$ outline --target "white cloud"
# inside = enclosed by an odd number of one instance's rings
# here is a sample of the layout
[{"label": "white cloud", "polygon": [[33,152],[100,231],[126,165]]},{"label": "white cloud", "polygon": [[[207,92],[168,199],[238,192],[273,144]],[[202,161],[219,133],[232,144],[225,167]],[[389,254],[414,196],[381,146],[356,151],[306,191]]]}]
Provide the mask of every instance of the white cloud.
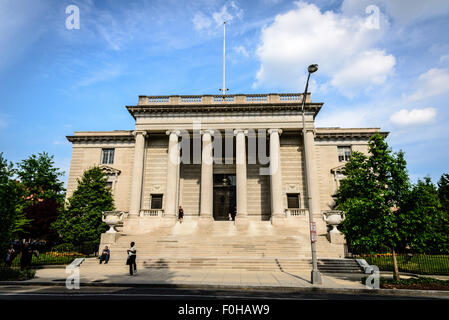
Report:
[{"label": "white cloud", "polygon": [[197,12],[192,21],[196,30],[201,30],[206,29],[210,27],[212,23],[212,20],[204,15],[203,13],[199,12]]},{"label": "white cloud", "polygon": [[332,85],[344,91],[345,93],[350,95],[350,91],[345,91],[346,87],[350,88],[359,87],[361,84],[370,86],[370,81],[372,85],[379,85],[384,83],[388,75],[392,73],[395,62],[394,56],[385,54],[385,51],[377,50],[373,50],[364,52],[352,62],[348,68],[344,68],[336,72],[331,82]]},{"label": "white cloud", "polygon": [[434,120],[438,111],[434,108],[424,108],[422,109],[411,109],[413,110],[402,109],[392,114],[390,118],[390,121],[395,124],[401,126],[408,126],[413,125],[426,124]]},{"label": "white cloud", "polygon": [[244,46],[240,45],[241,46],[237,46],[232,49],[236,52],[236,53],[241,55],[245,57],[249,57],[249,53],[247,51]]},{"label": "white cloud", "polygon": [[192,21],[196,30],[202,30],[207,29],[211,27],[213,21],[215,22],[215,26],[217,27],[222,25],[224,21],[229,22],[236,18],[240,20],[243,18],[244,11],[237,5],[235,1],[230,1],[222,6],[220,10],[211,13],[210,16],[206,15],[201,12],[197,12],[194,17]]},{"label": "white cloud", "polygon": [[441,56],[440,59],[441,62],[449,62],[449,54],[448,54]]},{"label": "white cloud", "polygon": [[384,29],[373,29],[365,20],[357,16],[349,18],[341,14],[330,11],[322,12],[316,5],[298,2],[296,8],[284,14],[277,15],[273,23],[262,30],[261,42],[256,52],[261,63],[256,79],[255,87],[264,85],[269,86],[279,86],[291,89],[297,89],[303,86],[306,66],[312,63],[318,63],[320,74],[329,77],[331,85],[347,95],[353,95],[357,90],[370,88],[372,86],[384,83],[388,75],[392,74],[395,63],[395,58],[383,50],[376,48],[375,44],[385,31]]},{"label": "white cloud", "polygon": [[393,20],[399,24],[404,25],[410,24],[414,22],[428,19],[432,17],[442,15],[449,12],[449,1],[445,0],[428,0],[424,1],[420,0],[344,0],[341,7],[342,12],[346,15],[365,15],[365,10],[368,5],[377,5],[381,10],[386,12]]},{"label": "white cloud", "polygon": [[423,99],[443,94],[449,92],[449,69],[443,69],[433,68],[419,76],[416,86],[419,88],[408,98],[408,101],[414,101]]}]

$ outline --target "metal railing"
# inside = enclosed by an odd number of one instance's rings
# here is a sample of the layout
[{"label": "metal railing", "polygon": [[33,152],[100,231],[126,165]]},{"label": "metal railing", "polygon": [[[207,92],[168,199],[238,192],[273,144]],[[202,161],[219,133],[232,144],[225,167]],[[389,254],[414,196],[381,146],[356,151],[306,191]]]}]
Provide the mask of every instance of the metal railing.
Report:
[{"label": "metal railing", "polygon": [[[403,272],[427,275],[449,275],[449,255],[438,255],[416,254],[397,254],[396,256],[399,272]],[[355,256],[364,259],[371,265],[375,265],[382,271],[393,271],[393,259],[391,254],[360,254]]]}]

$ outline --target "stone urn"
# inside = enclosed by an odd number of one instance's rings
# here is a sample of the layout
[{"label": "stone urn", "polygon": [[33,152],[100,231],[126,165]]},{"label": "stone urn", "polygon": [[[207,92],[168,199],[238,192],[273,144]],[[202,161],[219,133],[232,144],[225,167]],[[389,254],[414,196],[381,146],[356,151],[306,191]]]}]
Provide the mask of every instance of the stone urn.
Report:
[{"label": "stone urn", "polygon": [[120,224],[123,223],[124,217],[124,212],[122,211],[104,211],[102,215],[102,221],[106,223],[111,228],[105,233],[117,233],[117,231],[115,227]]},{"label": "stone urn", "polygon": [[331,210],[329,211],[325,211],[323,214],[323,219],[328,225],[332,226],[332,230],[328,231],[331,233],[336,233],[340,234],[340,232],[337,228],[338,225],[343,221],[345,217],[343,212],[341,211],[335,210]]}]

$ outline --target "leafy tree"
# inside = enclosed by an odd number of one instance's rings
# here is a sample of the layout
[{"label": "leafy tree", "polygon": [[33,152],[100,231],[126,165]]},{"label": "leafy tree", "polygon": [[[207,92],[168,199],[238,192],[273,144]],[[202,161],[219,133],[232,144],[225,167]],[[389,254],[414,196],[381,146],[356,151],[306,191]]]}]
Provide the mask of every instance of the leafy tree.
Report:
[{"label": "leafy tree", "polygon": [[434,253],[443,253],[448,250],[449,240],[447,220],[442,210],[437,188],[432,182],[429,177],[425,177],[424,180],[418,180],[408,195],[401,208],[401,215],[404,215],[401,220],[400,228],[404,230],[406,234],[404,241],[415,251],[419,252]]},{"label": "leafy tree", "polygon": [[18,217],[16,213],[16,208],[20,198],[21,198],[20,189],[17,182],[13,178],[14,172],[12,163],[8,163],[6,159],[2,158],[4,154],[0,153],[0,253],[3,254],[6,249],[8,244],[12,239],[17,226]]},{"label": "leafy tree", "polygon": [[103,223],[101,217],[103,211],[107,211],[114,210],[113,198],[111,191],[107,185],[107,178],[100,168],[95,167],[86,170],[78,181],[78,185],[72,196],[67,201],[67,207],[63,213],[53,225],[54,227],[66,242],[76,245],[88,241],[99,241],[101,233],[107,231],[107,225]]},{"label": "leafy tree", "polygon": [[33,222],[28,226],[23,227],[24,231],[32,237],[39,238],[46,238],[51,237],[52,233],[50,226],[56,219],[63,205],[64,197],[64,193],[63,182],[59,179],[64,175],[54,165],[53,157],[44,152],[37,155],[32,155],[18,164],[17,174],[23,187],[24,198],[23,213],[27,219],[29,219]]},{"label": "leafy tree", "polygon": [[449,174],[443,174],[438,182],[438,195],[444,211],[449,215]]},{"label": "leafy tree", "polygon": [[380,250],[386,247],[391,249],[392,253],[395,274],[395,278],[399,280],[399,275],[396,258],[396,252],[403,244],[405,238],[404,231],[400,227],[402,218],[406,218],[399,209],[408,194],[409,188],[409,180],[404,155],[401,151],[394,154],[381,135],[377,133],[369,139],[369,156],[355,151],[350,160],[346,165],[344,171],[346,178],[342,180],[336,196],[336,209],[344,211],[347,218],[341,223],[340,228],[352,248],[359,252]]}]

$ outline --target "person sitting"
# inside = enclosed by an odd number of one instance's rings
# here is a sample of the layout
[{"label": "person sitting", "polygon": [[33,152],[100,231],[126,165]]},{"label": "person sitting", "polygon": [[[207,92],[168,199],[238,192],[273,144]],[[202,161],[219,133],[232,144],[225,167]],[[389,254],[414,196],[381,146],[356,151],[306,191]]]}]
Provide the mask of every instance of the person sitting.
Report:
[{"label": "person sitting", "polygon": [[110,256],[110,249],[109,251],[108,246],[104,246],[106,247],[104,248],[100,257],[100,262],[99,260],[100,265],[104,260],[106,265],[107,264],[109,260]]}]

